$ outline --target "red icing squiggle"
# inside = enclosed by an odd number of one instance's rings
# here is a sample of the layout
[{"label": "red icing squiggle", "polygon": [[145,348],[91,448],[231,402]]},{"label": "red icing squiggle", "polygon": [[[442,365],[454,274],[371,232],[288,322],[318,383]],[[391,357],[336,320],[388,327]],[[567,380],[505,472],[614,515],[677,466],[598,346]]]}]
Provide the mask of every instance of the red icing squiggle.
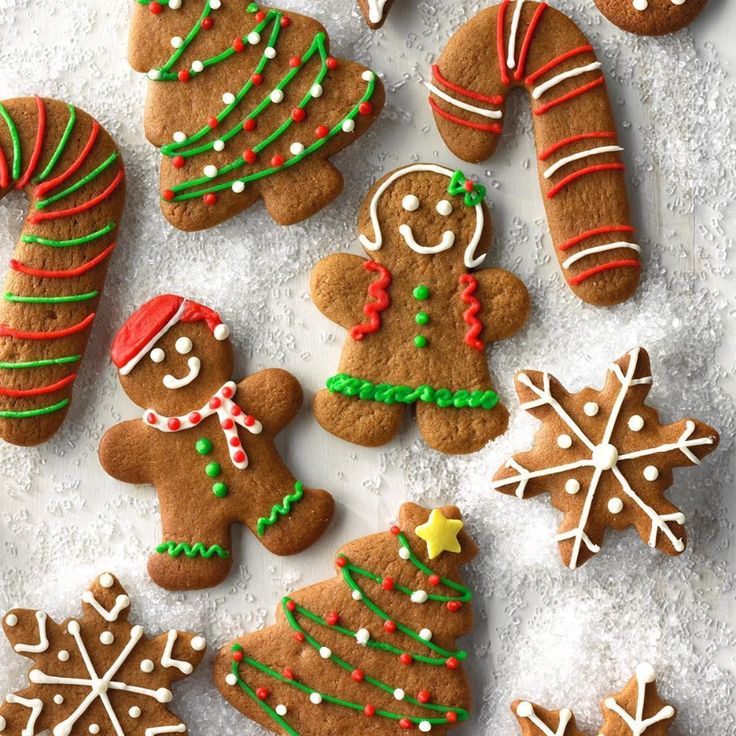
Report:
[{"label": "red icing squiggle", "polygon": [[55,331],[49,331],[45,332],[37,331],[26,331],[20,330],[3,325],[0,325],[0,337],[8,337],[17,339],[36,340],[45,340],[58,339],[73,335],[83,331],[89,327],[95,318],[95,313],[92,313],[78,323],[70,327]]},{"label": "red icing squiggle", "polygon": [[391,285],[392,277],[388,269],[372,261],[364,261],[363,268],[367,271],[378,272],[379,278],[369,285],[368,293],[375,301],[364,304],[363,311],[369,319],[368,323],[356,325],[350,331],[351,338],[359,342],[367,334],[377,333],[381,326],[381,313],[387,309],[391,303],[390,296],[387,290]]},{"label": "red icing squiggle", "polygon": [[565,251],[585,240],[595,235],[615,233],[621,232],[632,233],[634,232],[634,227],[627,225],[621,225],[617,226],[608,226],[592,229],[584,232],[577,236],[566,241],[557,247],[561,251]]},{"label": "red icing squiggle", "polygon": [[22,263],[15,259],[11,259],[10,266],[12,270],[31,276],[42,278],[72,278],[83,275],[94,268],[106,259],[116,247],[116,243],[112,243],[107,247],[98,255],[89,261],[76,268],[65,270],[49,270],[33,268]]},{"label": "red icing squiggle", "polygon": [[485,342],[479,337],[483,330],[484,326],[478,315],[481,311],[482,306],[480,300],[475,296],[478,286],[478,282],[477,278],[469,274],[463,274],[459,280],[461,285],[467,285],[461,295],[462,301],[469,306],[463,315],[463,320],[469,327],[464,338],[464,342],[470,347],[481,352],[485,346]]},{"label": "red icing squiggle", "polygon": [[585,271],[570,279],[569,282],[572,285],[577,285],[590,278],[600,273],[619,268],[634,268],[639,269],[641,265],[640,261],[632,259],[622,260],[601,264]]},{"label": "red icing squiggle", "polygon": [[16,189],[21,190],[27,185],[36,169],[42,151],[46,125],[46,111],[43,101],[40,97],[35,96],[38,116],[37,133],[33,151],[26,171],[16,183]]},{"label": "red icing squiggle", "polygon": [[73,373],[50,385],[26,389],[13,389],[0,387],[0,395],[4,396],[21,398],[22,397],[30,397],[50,394],[62,389],[74,382],[78,374]]},{"label": "red icing squiggle", "polygon": [[496,123],[488,124],[474,122],[463,119],[440,108],[438,104],[430,97],[429,102],[433,110],[442,117],[452,122],[460,125],[478,130],[495,133],[500,135],[502,131],[502,126]]},{"label": "red icing squiggle", "polygon": [[564,188],[569,184],[582,177],[590,174],[608,171],[623,171],[625,167],[623,163],[613,163],[609,164],[600,164],[584,168],[569,175],[547,192],[547,198],[552,199]]},{"label": "red icing squiggle", "polygon": [[548,6],[547,3],[541,3],[536,9],[535,13],[530,23],[521,48],[519,60],[514,76],[517,81],[521,80],[523,76],[526,64],[529,49],[537,26],[544,12]]},{"label": "red icing squiggle", "polygon": [[440,73],[438,65],[434,64],[432,67],[432,71],[434,79],[453,91],[469,98],[488,103],[492,105],[499,105],[504,103],[504,97],[500,95],[496,96],[487,96],[461,86],[448,80]]}]

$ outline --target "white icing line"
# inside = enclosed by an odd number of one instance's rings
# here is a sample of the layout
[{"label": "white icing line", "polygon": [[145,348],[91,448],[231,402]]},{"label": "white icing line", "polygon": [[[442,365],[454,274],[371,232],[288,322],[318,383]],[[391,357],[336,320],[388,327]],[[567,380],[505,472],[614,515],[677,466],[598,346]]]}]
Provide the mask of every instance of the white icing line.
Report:
[{"label": "white icing line", "polygon": [[37,620],[39,635],[39,640],[37,644],[26,644],[22,643],[16,644],[14,648],[17,653],[40,653],[44,652],[48,649],[49,645],[47,634],[47,615],[42,611],[36,611],[35,616]]},{"label": "white icing line", "polygon": [[508,45],[507,65],[509,69],[514,69],[516,65],[515,53],[516,45],[516,38],[520,21],[520,18],[524,2],[524,0],[517,0],[509,36]]},{"label": "white icing line", "polygon": [[31,710],[26,726],[21,732],[22,736],[33,736],[35,732],[35,724],[43,709],[44,704],[42,700],[38,699],[27,699],[14,694],[8,694],[6,697],[6,702],[23,706]]},{"label": "white icing line", "polygon": [[537,100],[549,90],[570,78],[576,77],[586,73],[600,69],[603,64],[597,61],[592,63],[563,72],[534,88],[532,95],[533,99]]},{"label": "white icing line", "polygon": [[590,255],[607,251],[624,248],[633,250],[640,254],[641,249],[638,245],[626,242],[617,242],[588,248],[573,255],[564,261],[562,265],[564,269],[568,269],[576,262]]},{"label": "white icing line", "polygon": [[174,645],[178,638],[178,632],[173,629],[168,632],[166,645],[160,661],[162,666],[166,668],[176,667],[182,673],[187,675],[192,673],[193,667],[189,662],[173,659],[172,654]]},{"label": "white icing line", "polygon": [[127,595],[121,594],[116,597],[115,603],[112,609],[105,609],[97,600],[91,591],[86,591],[82,596],[82,601],[92,606],[97,613],[107,622],[113,622],[117,620],[121,612],[126,608],[130,606],[130,599]]},{"label": "white icing line", "polygon": [[502,119],[503,113],[498,110],[490,110],[473,105],[457,99],[453,97],[437,87],[432,83],[421,79],[421,83],[432,93],[453,105],[464,110],[492,119]]},{"label": "white icing line", "polygon": [[620,152],[624,150],[622,147],[613,145],[598,147],[579,152],[560,159],[546,169],[543,175],[545,179],[549,179],[560,169],[571,163],[585,158],[591,156]]}]

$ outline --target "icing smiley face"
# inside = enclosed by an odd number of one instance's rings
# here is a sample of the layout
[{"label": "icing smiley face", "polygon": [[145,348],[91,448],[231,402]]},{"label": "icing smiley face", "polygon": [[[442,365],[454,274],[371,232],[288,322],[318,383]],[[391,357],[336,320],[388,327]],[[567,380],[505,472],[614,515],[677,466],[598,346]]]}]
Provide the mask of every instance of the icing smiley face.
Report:
[{"label": "icing smiley face", "polygon": [[598,9],[613,23],[622,29],[640,35],[662,35],[675,32],[689,25],[700,13],[706,5],[707,0],[595,0]]},{"label": "icing smiley face", "polygon": [[[186,387],[199,377],[201,366],[201,359],[195,355],[187,359],[188,372],[179,378],[169,373],[163,376],[162,383],[167,389],[176,390]],[[193,350],[193,344],[191,339],[186,336],[181,336],[176,341],[174,347],[177,354],[182,355],[188,355]],[[150,352],[150,357],[153,362],[158,364],[166,362],[166,352],[161,348],[155,348]]]},{"label": "icing smiley face", "polygon": [[[445,230],[442,234],[440,242],[435,245],[422,245],[416,240],[412,226],[406,223],[399,225],[399,232],[408,246],[415,252],[421,254],[432,254],[442,252],[453,247],[455,240],[455,232],[452,230]],[[415,194],[409,194],[404,197],[402,201],[402,208],[407,212],[416,212],[421,208],[422,204],[421,200]],[[452,205],[447,199],[443,199],[436,203],[435,209],[442,217],[447,217],[452,213],[453,209]]]}]

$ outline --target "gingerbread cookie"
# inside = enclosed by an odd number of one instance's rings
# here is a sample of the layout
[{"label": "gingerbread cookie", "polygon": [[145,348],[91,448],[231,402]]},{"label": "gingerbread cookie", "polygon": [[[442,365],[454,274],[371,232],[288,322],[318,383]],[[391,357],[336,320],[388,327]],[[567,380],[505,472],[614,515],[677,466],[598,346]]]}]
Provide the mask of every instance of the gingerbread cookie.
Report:
[{"label": "gingerbread cookie", "polygon": [[474,453],[507,429],[508,414],[491,385],[485,344],[511,337],[525,322],[529,308],[528,290],[512,273],[498,269],[474,270],[484,262],[491,239],[491,220],[484,202],[484,188],[466,179],[462,173],[433,164],[414,164],[392,172],[379,181],[366,197],[359,216],[360,241],[369,256],[369,261],[351,254],[337,254],[321,260],[312,272],[311,293],[315,304],[326,316],[349,331],[337,374],[328,379],[327,388],[316,395],[313,410],[318,422],[331,433],[359,445],[376,446],[388,442],[399,430],[405,407],[415,405],[419,430],[430,447],[446,453]]},{"label": "gingerbread cookie", "polygon": [[[601,736],[666,736],[676,716],[676,710],[658,696],[653,667],[645,663],[638,666],[635,675],[618,694],[606,698],[601,705],[604,721],[602,726],[596,733]],[[522,736],[583,736],[582,732],[577,728],[574,715],[568,708],[553,712],[525,700],[517,700],[512,705],[512,711],[518,720]]]},{"label": "gingerbread cookie", "polygon": [[622,29],[636,34],[654,36],[669,34],[679,30],[692,23],[705,7],[707,0],[595,0],[596,6],[610,21]]},{"label": "gingerbread cookie", "polygon": [[460,569],[476,555],[476,547],[464,530],[458,509],[451,506],[431,511],[412,503],[401,507],[399,524],[387,532],[362,538],[344,546],[336,559],[338,576],[282,598],[273,626],[247,635],[221,650],[214,667],[215,684],[233,707],[268,730],[290,736],[320,736],[339,733],[348,736],[377,736],[416,728],[422,733],[443,734],[469,718],[470,690],[462,666],[468,653],[457,648],[456,639],[472,630],[471,592],[461,580]]},{"label": "gingerbread cookie", "polygon": [[544,3],[505,0],[501,4],[481,11],[453,36],[432,71],[432,82],[425,82],[439,132],[452,153],[469,162],[482,162],[494,154],[500,138],[508,93],[517,86],[526,90],[531,100],[539,166],[539,178],[553,244],[566,281],[576,295],[594,305],[612,305],[623,301],[634,293],[639,280],[640,248],[636,243],[627,198],[622,153],[601,67],[593,48],[573,20]]},{"label": "gingerbread cookie", "polygon": [[685,548],[684,515],[663,496],[673,481],[673,468],[698,464],[718,446],[719,436],[714,429],[692,418],[663,426],[656,410],[644,403],[652,384],[649,357],[644,349],[636,348],[611,364],[603,390],[586,388],[575,394],[568,393],[556,379],[547,373],[525,371],[517,375],[516,386],[523,408],[541,421],[542,425],[535,436],[532,450],[516,455],[497,472],[493,484],[496,490],[525,499],[550,491],[553,505],[566,514],[556,538],[564,563],[573,570],[600,550],[606,528],[622,531],[633,525],[644,542],[670,555],[680,554]]},{"label": "gingerbread cookie", "polygon": [[365,18],[367,23],[371,29],[376,30],[382,26],[394,0],[358,0],[359,7]]},{"label": "gingerbread cookie", "polygon": [[0,198],[12,190],[24,190],[29,200],[29,211],[12,259],[0,308],[0,438],[15,445],[32,446],[48,440],[61,427],[71,400],[73,386],[83,357],[107,271],[108,257],[113,252],[124,201],[124,167],[114,142],[96,120],[70,104],[38,97],[10,99],[0,103]]},{"label": "gingerbread cookie", "polygon": [[202,659],[206,645],[204,638],[173,629],[153,639],[146,637],[142,626],[129,624],[127,620],[131,601],[117,579],[109,573],[103,573],[82,596],[82,618],[69,618],[59,626],[42,611],[15,609],[4,616],[3,629],[16,652],[33,660],[34,665],[28,676],[31,685],[21,691],[7,696],[0,708],[0,732],[5,736],[31,736],[44,732],[59,736],[83,736],[101,734],[157,736],[170,733],[185,734],[188,728],[167,706],[172,699],[171,684],[191,674]]},{"label": "gingerbread cookie", "polygon": [[150,81],[145,116],[146,137],[162,151],[161,180],[161,209],[168,220],[183,231],[209,228],[243,211],[262,198],[271,217],[281,225],[293,224],[312,216],[338,196],[343,186],[342,175],[328,160],[368,130],[383,108],[385,91],[373,72],[357,64],[330,56],[327,32],[315,19],[238,0],[192,0],[163,2],[136,0],[130,40],[130,63],[135,70],[147,73]]},{"label": "gingerbread cookie", "polygon": [[302,404],[302,390],[295,377],[281,369],[267,369],[236,383],[230,379],[234,362],[228,329],[214,310],[178,296],[164,295],[152,299],[132,315],[117,334],[111,351],[124,391],[144,412],[140,418],[116,425],[105,433],[98,451],[102,465],[111,476],[128,483],[153,484],[158,492],[164,539],[148,562],[149,573],[156,583],[167,589],[195,589],[216,585],[226,577],[232,564],[231,524],[244,523],[273,554],[294,554],[311,545],[325,530],[333,516],[333,498],[325,491],[305,488],[286,467],[274,444],[275,436],[293,420]]}]

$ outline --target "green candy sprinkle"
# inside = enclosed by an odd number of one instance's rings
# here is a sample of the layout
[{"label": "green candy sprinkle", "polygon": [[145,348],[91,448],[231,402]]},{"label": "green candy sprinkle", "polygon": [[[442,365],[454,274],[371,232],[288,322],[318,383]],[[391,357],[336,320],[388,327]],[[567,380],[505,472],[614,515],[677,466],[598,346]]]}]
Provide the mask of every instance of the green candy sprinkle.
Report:
[{"label": "green candy sprinkle", "polygon": [[428,342],[426,337],[422,335],[418,335],[414,337],[414,345],[418,348],[422,348],[426,347]]},{"label": "green candy sprinkle", "polygon": [[214,495],[219,498],[223,498],[228,495],[229,489],[226,484],[221,482],[217,482],[212,486],[212,490]]},{"label": "green candy sprinkle", "polygon": [[207,455],[211,453],[213,449],[213,444],[209,439],[205,438],[201,438],[196,441],[195,448],[197,452],[201,455]]},{"label": "green candy sprinkle", "polygon": [[209,477],[214,478],[220,475],[221,471],[221,467],[219,463],[215,462],[211,462],[205,467],[205,472]]},{"label": "green candy sprinkle", "polygon": [[429,288],[424,285],[420,285],[415,287],[412,293],[415,299],[420,300],[425,300],[429,298],[430,292]]},{"label": "green candy sprinkle", "polygon": [[429,315],[425,312],[421,311],[416,314],[415,318],[415,322],[419,325],[425,325],[429,323],[430,319]]}]

